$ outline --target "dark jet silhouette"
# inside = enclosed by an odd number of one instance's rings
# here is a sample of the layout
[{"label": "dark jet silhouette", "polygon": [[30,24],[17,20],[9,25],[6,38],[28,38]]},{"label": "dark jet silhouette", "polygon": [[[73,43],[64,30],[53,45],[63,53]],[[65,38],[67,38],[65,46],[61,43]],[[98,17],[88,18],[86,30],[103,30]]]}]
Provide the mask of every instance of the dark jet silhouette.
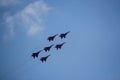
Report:
[{"label": "dark jet silhouette", "polygon": [[53,36],[49,36],[47,40],[49,40],[49,42],[54,40],[54,38],[59,34],[57,34]]},{"label": "dark jet silhouette", "polygon": [[62,40],[62,38],[66,38],[66,35],[71,32],[69,30],[68,32],[60,34],[59,36]]},{"label": "dark jet silhouette", "polygon": [[50,55],[47,56],[43,57],[41,57],[40,62],[41,60],[43,64],[44,60],[46,63],[47,59]]},{"label": "dark jet silhouette", "polygon": [[51,47],[55,45],[54,44],[49,46],[44,48],[45,52],[50,51]]},{"label": "dark jet silhouette", "polygon": [[58,44],[54,47],[58,50],[59,49],[61,49],[61,47],[67,42],[63,42],[65,43]]},{"label": "dark jet silhouette", "polygon": [[34,53],[32,53],[32,57],[35,58],[36,57],[37,58],[39,54],[42,50],[39,51]]}]

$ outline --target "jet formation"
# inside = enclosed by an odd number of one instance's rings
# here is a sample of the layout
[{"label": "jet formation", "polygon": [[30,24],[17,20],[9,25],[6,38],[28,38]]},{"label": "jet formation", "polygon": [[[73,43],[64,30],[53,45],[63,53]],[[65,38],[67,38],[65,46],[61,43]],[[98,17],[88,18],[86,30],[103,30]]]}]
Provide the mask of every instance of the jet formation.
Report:
[{"label": "jet formation", "polygon": [[42,62],[46,62],[47,58],[51,55],[48,55],[44,57],[40,57],[42,58],[40,59]]},{"label": "jet formation", "polygon": [[42,50],[39,51],[34,53],[32,53],[32,57],[35,58],[37,58],[39,54]]},{"label": "jet formation", "polygon": [[47,40],[49,40],[49,42],[54,41],[54,38],[59,34],[57,34],[53,36],[49,36]]},{"label": "jet formation", "polygon": [[[64,42],[60,43],[55,45],[56,44],[54,44],[47,46],[40,50],[36,52],[32,53],[32,55],[30,55],[34,58],[32,59],[38,58],[39,55],[42,51],[49,52],[54,45],[54,49],[55,47],[56,49],[57,50],[62,48],[62,46],[67,42]],[[54,41],[54,40],[58,35],[59,34],[54,34],[56,35],[50,36],[46,39],[50,42]],[[52,56],[49,54],[50,55],[44,56],[39,59],[42,63],[47,61],[48,57]],[[66,38],[66,35],[71,32],[69,30],[68,32],[62,33],[59,35],[59,38],[64,39],[62,38]]]},{"label": "jet formation", "polygon": [[58,50],[59,49],[61,49],[61,47],[67,42],[63,42],[65,43],[58,44],[54,47]]}]

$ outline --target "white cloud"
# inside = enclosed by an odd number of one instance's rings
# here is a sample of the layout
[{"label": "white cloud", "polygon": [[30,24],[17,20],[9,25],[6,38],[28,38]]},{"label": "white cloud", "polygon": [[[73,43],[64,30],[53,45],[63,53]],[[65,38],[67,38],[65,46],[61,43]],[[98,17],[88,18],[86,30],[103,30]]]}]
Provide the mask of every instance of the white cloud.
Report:
[{"label": "white cloud", "polygon": [[13,21],[13,17],[11,16],[6,16],[6,20],[5,23],[8,23],[6,24],[10,26],[7,26],[8,30],[8,33],[4,35],[4,40],[8,40],[9,38],[14,36],[14,28],[13,23],[14,25]]},{"label": "white cloud", "polygon": [[21,11],[16,13],[15,15],[11,16],[9,16],[5,17],[5,22],[8,26],[9,32],[8,31],[8,36],[12,36],[16,34],[15,33],[16,28],[14,27],[18,26],[24,28],[26,30],[26,34],[29,36],[32,36],[43,30],[43,17],[47,15],[46,14],[50,9],[45,2],[42,1],[44,0],[39,0],[37,1],[32,3],[28,5],[22,10]]},{"label": "white cloud", "polygon": [[0,6],[6,6],[15,4],[19,3],[19,0],[0,0]]},{"label": "white cloud", "polygon": [[[35,25],[31,25],[33,26],[30,26],[30,28],[27,33],[29,35],[33,35],[37,32],[40,31],[40,28]],[[41,28],[41,30],[42,30],[42,29]]]}]

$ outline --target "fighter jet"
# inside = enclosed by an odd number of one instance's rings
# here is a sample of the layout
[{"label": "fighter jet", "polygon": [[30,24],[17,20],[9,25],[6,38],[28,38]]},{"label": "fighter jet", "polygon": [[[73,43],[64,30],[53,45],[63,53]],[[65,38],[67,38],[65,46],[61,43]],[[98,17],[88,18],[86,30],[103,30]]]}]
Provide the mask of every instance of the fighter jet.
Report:
[{"label": "fighter jet", "polygon": [[54,47],[58,50],[59,49],[61,49],[61,47],[67,42],[63,42],[65,43],[58,44]]},{"label": "fighter jet", "polygon": [[52,45],[51,45],[47,47],[44,48],[44,50],[45,52],[50,51],[51,47],[55,45],[54,44]]},{"label": "fighter jet", "polygon": [[69,30],[68,32],[60,34],[59,36],[61,39],[66,37],[67,34],[71,32]]},{"label": "fighter jet", "polygon": [[39,54],[42,50],[39,51],[34,53],[31,54],[33,55],[31,55],[34,59],[38,57]]},{"label": "fighter jet", "polygon": [[41,57],[40,62],[41,60],[43,64],[44,60],[46,63],[47,59],[50,55],[47,56],[43,57]]},{"label": "fighter jet", "polygon": [[53,36],[49,36],[47,40],[49,40],[49,42],[54,40],[54,38],[59,34],[57,34]]}]

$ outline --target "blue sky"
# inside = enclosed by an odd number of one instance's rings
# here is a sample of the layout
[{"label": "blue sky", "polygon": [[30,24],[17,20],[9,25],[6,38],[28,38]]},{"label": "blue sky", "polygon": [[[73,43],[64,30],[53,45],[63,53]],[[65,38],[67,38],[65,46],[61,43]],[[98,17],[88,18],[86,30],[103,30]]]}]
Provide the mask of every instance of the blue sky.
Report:
[{"label": "blue sky", "polygon": [[[120,80],[120,0],[53,0],[13,0],[0,0],[0,45],[0,80],[49,80],[47,79],[54,80]],[[32,53],[44,48],[49,45],[54,44],[63,43],[61,42],[66,42],[62,49],[57,51],[55,48],[52,48],[50,52],[42,52],[37,59],[33,59],[31,56]],[[67,31],[71,31],[66,38],[61,40],[57,35],[54,42],[48,42],[46,37],[56,34],[62,33]],[[51,54],[46,63],[42,63],[38,60],[43,56],[47,56],[45,55]]]}]

